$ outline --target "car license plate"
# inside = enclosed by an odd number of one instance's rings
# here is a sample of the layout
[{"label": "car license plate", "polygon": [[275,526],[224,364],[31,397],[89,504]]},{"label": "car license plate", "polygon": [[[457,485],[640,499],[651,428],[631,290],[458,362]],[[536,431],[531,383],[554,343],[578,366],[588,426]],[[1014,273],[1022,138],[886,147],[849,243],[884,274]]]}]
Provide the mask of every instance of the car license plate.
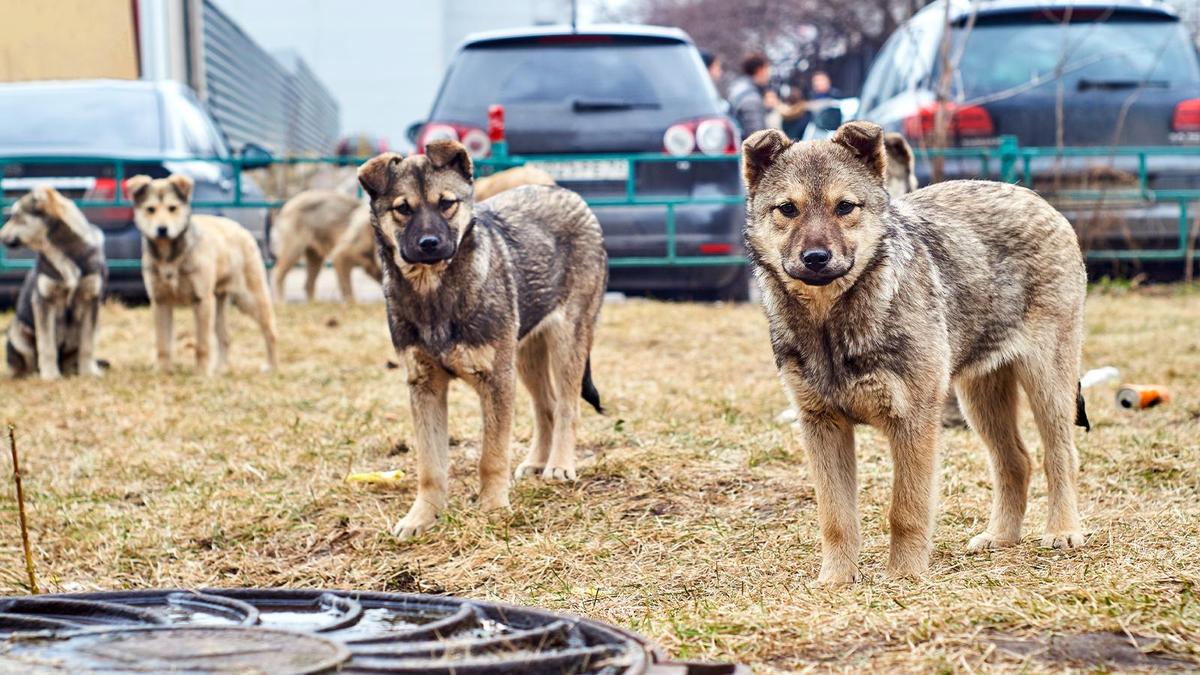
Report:
[{"label": "car license plate", "polygon": [[529,163],[543,170],[558,182],[589,181],[623,181],[627,179],[629,170],[628,162],[624,160],[614,159],[608,160],[535,161]]}]

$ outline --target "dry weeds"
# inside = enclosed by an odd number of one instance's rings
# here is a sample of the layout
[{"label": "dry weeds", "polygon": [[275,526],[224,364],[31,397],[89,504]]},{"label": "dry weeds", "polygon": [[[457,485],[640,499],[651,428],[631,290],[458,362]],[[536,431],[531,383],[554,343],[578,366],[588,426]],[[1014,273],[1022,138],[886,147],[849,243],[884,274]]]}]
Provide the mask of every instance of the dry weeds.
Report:
[{"label": "dry weeds", "polygon": [[[890,461],[880,436],[864,428],[859,442],[866,582],[830,591],[812,586],[818,562],[813,495],[803,454],[771,417],[785,404],[768,349],[764,320],[756,307],[628,302],[606,306],[592,362],[610,416],[584,413],[580,437],[587,460],[575,486],[521,483],[510,514],[488,518],[472,509],[479,426],[475,397],[459,384],[451,394],[454,508],[430,536],[402,544],[386,533],[413,497],[412,475],[396,490],[369,489],[342,483],[347,471],[413,467],[403,371],[384,368],[391,357],[381,306],[291,305],[280,311],[281,373],[260,375],[261,342],[247,319],[236,317],[232,375],[212,380],[193,375],[189,364],[169,377],[152,371],[152,321],[146,309],[105,308],[99,350],[114,366],[101,381],[3,381],[0,419],[17,423],[40,579],[52,591],[179,586],[315,586],[444,593],[537,605],[635,628],[679,658],[745,662],[762,672],[799,669],[1033,669],[1086,664],[1074,649],[1021,648],[1022,640],[1100,633],[1141,635],[1136,650],[1200,665],[1200,470],[1200,296],[1174,288],[1157,295],[1108,292],[1090,298],[1085,365],[1117,365],[1129,380],[1169,384],[1176,400],[1140,414],[1114,409],[1111,386],[1088,392],[1094,431],[1078,434],[1088,548],[1063,554],[1036,547],[1044,512],[1044,480],[1036,478],[1026,538],[1020,547],[968,556],[963,545],[982,527],[990,496],[984,449],[970,431],[946,435],[933,570],[923,583],[895,583],[882,578]],[[0,593],[26,592],[11,483],[0,495]],[[527,444],[532,426],[523,392],[516,452]],[[185,357],[191,318],[180,315]]]}]

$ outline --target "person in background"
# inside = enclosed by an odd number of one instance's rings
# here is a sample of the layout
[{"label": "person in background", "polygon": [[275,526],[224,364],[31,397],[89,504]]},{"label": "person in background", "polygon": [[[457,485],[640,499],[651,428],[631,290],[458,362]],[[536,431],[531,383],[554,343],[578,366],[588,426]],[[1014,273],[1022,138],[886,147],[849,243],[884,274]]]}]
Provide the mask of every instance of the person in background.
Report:
[{"label": "person in background", "polygon": [[841,92],[832,86],[831,80],[829,76],[825,71],[817,70],[810,77],[810,89],[809,100],[830,99],[838,99],[842,98]]},{"label": "person in background", "polygon": [[808,124],[811,120],[811,115],[808,111],[808,105],[799,86],[791,85],[786,88],[784,101],[778,109],[781,117],[781,129],[793,140],[801,139]]},{"label": "person in background", "polygon": [[740,128],[742,138],[767,127],[766,118],[767,109],[764,100],[765,91],[770,81],[770,68],[766,57],[761,54],[752,54],[742,61],[742,75],[731,86],[729,92],[729,101],[732,108],[732,113]]},{"label": "person in background", "polygon": [[701,49],[700,52],[701,57],[711,79],[716,86],[720,89],[720,82],[723,75],[723,66],[719,57],[710,51]]}]

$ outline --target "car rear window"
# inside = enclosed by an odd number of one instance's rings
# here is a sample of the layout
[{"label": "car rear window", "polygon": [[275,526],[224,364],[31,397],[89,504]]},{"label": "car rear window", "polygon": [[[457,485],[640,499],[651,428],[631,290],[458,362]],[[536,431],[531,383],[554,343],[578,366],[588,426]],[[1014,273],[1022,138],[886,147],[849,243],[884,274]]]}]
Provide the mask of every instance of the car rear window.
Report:
[{"label": "car rear window", "polygon": [[434,110],[435,117],[448,120],[471,120],[481,118],[490,104],[562,106],[566,110],[585,108],[592,110],[623,107],[641,108],[684,109],[698,115],[716,113],[716,92],[705,73],[693,46],[681,43],[649,44],[594,43],[563,44],[549,42],[540,44],[490,45],[464,49],[453,64]]},{"label": "car rear window", "polygon": [[160,152],[162,145],[157,93],[147,90],[48,88],[31,87],[0,90],[0,151],[38,150],[65,150],[87,152]]},{"label": "car rear window", "polygon": [[1176,22],[1120,20],[1063,23],[1050,20],[1024,23],[1011,21],[955,29],[957,43],[967,40],[960,64],[961,76],[958,84],[967,100],[1011,90],[1014,94],[1039,86],[1054,88],[1060,71],[1065,91],[1072,92],[1093,88],[1173,87],[1200,80],[1195,52],[1182,25]]}]

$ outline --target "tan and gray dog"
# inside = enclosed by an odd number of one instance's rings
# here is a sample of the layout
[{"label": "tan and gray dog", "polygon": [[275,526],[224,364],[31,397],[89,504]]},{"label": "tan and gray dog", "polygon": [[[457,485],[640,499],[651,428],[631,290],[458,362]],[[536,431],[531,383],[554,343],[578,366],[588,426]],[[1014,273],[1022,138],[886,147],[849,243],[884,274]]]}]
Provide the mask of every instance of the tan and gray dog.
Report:
[{"label": "tan and gray dog", "polygon": [[1018,386],[1026,391],[1042,438],[1050,511],[1042,544],[1059,549],[1084,545],[1076,494],[1077,461],[1071,423],[1087,424],[1077,386],[1086,277],[1077,239],[1068,221],[1032,191],[1006,184],[974,181],[943,182],[894,200],[888,195],[883,131],[873,123],[855,122],[842,126],[830,141],[794,143],[777,131],[756,132],[744,142],[744,175],[748,193],[746,242],[762,291],[776,362],[799,419],[815,485],[822,542],[821,582],[836,584],[858,580],[859,533],[854,425],[871,423],[889,437],[895,472],[890,516],[891,551],[887,568],[891,576],[919,576],[927,570],[935,508],[937,460],[942,402],[953,383],[970,421],[989,447],[995,483],[991,516],[986,529],[967,544],[971,551],[1019,543],[1031,475],[1031,460],[1017,427]]},{"label": "tan and gray dog", "polygon": [[34,266],[26,276],[17,299],[15,318],[7,333],[6,359],[11,372],[18,377],[36,373],[44,380],[57,379],[64,374],[101,375],[101,369],[94,355],[95,337],[101,300],[108,272],[103,250],[103,233],[87,221],[76,205],[51,187],[37,186],[13,205],[10,217],[0,231],[0,242],[9,247],[27,247],[37,254]]},{"label": "tan and gray dog", "polygon": [[307,190],[291,198],[281,209],[271,232],[271,245],[276,261],[271,275],[275,304],[284,303],[284,288],[286,276],[303,257],[305,264],[306,278],[304,288],[307,300],[311,302],[314,298],[317,278],[326,260],[330,257],[357,212],[366,210],[361,201],[355,197],[336,190]]},{"label": "tan and gray dog", "polygon": [[507,191],[483,203],[473,202],[472,162],[463,145],[452,141],[430,142],[424,154],[404,158],[392,153],[377,156],[360,167],[359,180],[369,196],[393,346],[406,361],[416,437],[418,486],[415,502],[393,531],[400,537],[416,536],[431,526],[448,501],[447,389],[451,378],[463,378],[481,397],[483,434],[480,462],[480,507],[486,510],[509,506],[510,441],[517,376],[529,391],[534,403],[535,440],[517,473],[552,480],[575,479],[575,432],[579,396],[600,411],[600,399],[591,379],[589,356],[607,277],[607,260],[598,221],[579,195],[558,187],[528,186]]},{"label": "tan and gray dog", "polygon": [[[254,237],[237,222],[223,217],[191,213],[192,182],[188,176],[176,174],[164,179],[153,179],[142,174],[127,180],[126,189],[134,204],[135,222],[143,236],[142,273],[156,321],[157,359],[160,370],[169,371],[172,364],[174,342],[173,311],[175,307],[192,307],[194,314],[196,331],[196,366],[201,373],[212,374],[226,369],[230,339],[226,318],[230,302],[258,323],[266,343],[266,370],[276,368],[276,326],[263,260]],[[215,362],[211,357],[214,333],[216,338],[217,352]]]},{"label": "tan and gray dog", "polygon": [[[378,282],[382,282],[382,274],[376,255],[374,238],[369,208],[365,206],[350,215],[349,224],[329,256],[336,273],[341,294],[344,301],[350,303],[354,302],[351,274],[354,268],[362,267],[367,274]],[[505,170],[476,180],[474,188],[474,200],[478,202],[484,201],[501,192],[525,185],[555,185],[553,178],[543,170],[529,166],[521,166]]]}]

